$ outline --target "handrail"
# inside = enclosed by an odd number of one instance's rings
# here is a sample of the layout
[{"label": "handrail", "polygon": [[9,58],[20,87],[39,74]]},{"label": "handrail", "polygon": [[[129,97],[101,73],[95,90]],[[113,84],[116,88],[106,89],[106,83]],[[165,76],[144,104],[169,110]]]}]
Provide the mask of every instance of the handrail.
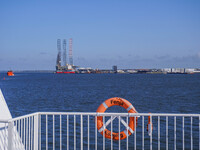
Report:
[{"label": "handrail", "polygon": [[21,116],[14,118],[13,118],[7,121],[10,122],[15,121],[20,119],[27,118],[31,116],[33,116],[39,114],[38,112],[34,113],[33,113]]},{"label": "handrail", "polygon": [[136,116],[182,116],[187,117],[196,116],[196,117],[200,116],[200,114],[183,114],[167,113],[104,113],[88,112],[38,112],[38,114],[43,115],[86,115],[101,116],[114,116],[118,115],[123,117],[124,115],[124,117],[131,116],[129,117]]},{"label": "handrail", "polygon": [[[166,147],[166,149],[178,149],[182,147],[185,148],[197,149],[197,146],[200,146],[200,114],[191,114],[169,113],[108,113],[86,112],[37,112],[7,120],[0,120],[0,124],[5,126],[1,131],[5,138],[1,142],[9,141],[9,143],[6,147],[10,150],[19,148],[25,150],[37,150],[42,148],[40,147],[46,147],[46,149],[55,149],[60,143],[60,149],[64,148],[70,149],[74,148],[81,149],[86,148],[97,149],[113,149],[114,146],[121,149],[122,145],[128,149],[130,147],[134,149],[140,149],[144,150],[148,146],[151,150],[156,148],[161,149]],[[130,130],[129,124],[131,119],[130,117],[134,117],[134,123],[135,125],[134,132]],[[103,124],[98,130],[97,118],[102,118]],[[147,126],[148,134],[145,133],[146,123],[149,118]],[[161,139],[166,141],[166,145],[161,144]],[[122,140],[125,134],[128,138]],[[152,137],[156,138],[158,140],[152,140]],[[80,145],[76,141],[80,139]],[[136,121],[137,116],[141,118]],[[118,133],[119,138],[116,137],[116,133]],[[169,137],[174,139],[169,141]],[[118,143],[113,141],[118,139]],[[109,140],[105,139],[111,136]],[[182,142],[181,142],[177,139],[182,139]],[[132,137],[129,132],[134,135]]]},{"label": "handrail", "polygon": [[36,112],[34,113],[33,113],[21,116],[7,120],[1,120],[0,118],[0,124],[1,122],[3,123],[10,122],[25,118],[36,115],[85,115],[102,116],[114,116],[118,115],[123,117],[127,117],[128,115],[128,117],[139,116],[176,116],[189,117],[193,116],[196,117],[200,117],[200,114],[189,114],[173,113],[104,113],[88,112]]}]

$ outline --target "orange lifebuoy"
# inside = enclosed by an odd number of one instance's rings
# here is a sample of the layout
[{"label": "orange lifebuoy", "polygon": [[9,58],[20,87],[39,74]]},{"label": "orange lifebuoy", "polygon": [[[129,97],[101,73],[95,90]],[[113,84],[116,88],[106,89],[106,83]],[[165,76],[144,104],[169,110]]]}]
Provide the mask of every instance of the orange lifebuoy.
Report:
[{"label": "orange lifebuoy", "polygon": [[[122,98],[116,97],[105,100],[100,106],[99,106],[96,112],[100,113],[104,113],[107,109],[108,108],[113,106],[116,105],[120,106],[124,108],[129,112],[127,113],[137,113],[136,109],[133,106],[130,102]],[[135,119],[136,121],[136,126],[137,124],[137,117],[130,117],[128,130],[128,134],[127,131],[127,130],[120,132],[120,140],[125,139],[125,138],[133,133],[134,133],[135,127]],[[105,135],[105,138],[111,139],[111,131],[110,131],[104,127],[103,121],[103,117],[102,116],[98,116],[97,119],[97,128],[99,132],[103,135]],[[115,140],[119,140],[119,133],[112,132],[112,139]]]},{"label": "orange lifebuoy", "polygon": [[151,116],[148,116],[148,122],[147,127],[148,135],[151,136],[152,135],[153,127]]}]

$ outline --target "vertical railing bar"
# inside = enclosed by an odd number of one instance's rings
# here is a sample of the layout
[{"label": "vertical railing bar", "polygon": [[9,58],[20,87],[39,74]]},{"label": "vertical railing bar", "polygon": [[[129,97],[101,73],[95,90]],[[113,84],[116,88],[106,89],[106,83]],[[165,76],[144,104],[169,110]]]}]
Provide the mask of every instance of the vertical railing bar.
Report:
[{"label": "vertical railing bar", "polygon": [[83,150],[83,115],[79,116],[81,117],[81,121],[80,126],[81,124],[81,150]]},{"label": "vertical railing bar", "polygon": [[95,150],[97,150],[97,116],[95,116]]},{"label": "vertical railing bar", "polygon": [[7,129],[6,124],[8,123],[4,123],[4,129],[6,130],[3,131],[4,137],[3,146],[4,144],[4,150],[6,150],[7,149],[6,144],[7,146],[6,141],[7,132],[6,131]]},{"label": "vertical railing bar", "polygon": [[[21,139],[20,134],[19,134],[19,122],[20,120],[17,120],[17,126],[16,127],[17,127],[17,133],[19,137],[19,139]],[[18,141],[18,148],[20,144],[20,140]],[[4,131],[6,130],[6,127]],[[4,141],[4,142],[6,142]],[[4,137],[5,137],[5,136]],[[5,140],[5,139],[4,139]],[[4,143],[5,144],[5,143]]]},{"label": "vertical railing bar", "polygon": [[46,150],[48,150],[48,115],[46,115]]},{"label": "vertical railing bar", "polygon": [[[11,125],[11,128],[10,128],[11,130],[10,131],[11,131],[11,135],[12,135],[11,138],[8,136],[8,140],[10,140],[11,139],[11,142],[9,142],[12,145],[12,149],[14,148],[14,145],[15,143],[14,142],[16,142],[14,141],[14,132],[13,132],[13,128],[14,128],[14,122],[10,122],[9,125]],[[10,150],[9,148],[7,149]],[[8,130],[9,131],[9,129]],[[9,146],[8,147],[9,147]]]},{"label": "vertical railing bar", "polygon": [[[13,131],[14,129],[14,120],[12,123],[12,131],[11,129],[12,135],[12,140],[11,145],[12,143],[12,148],[15,148],[15,141],[14,140],[15,136]],[[8,138],[9,138],[9,137],[8,136]]]},{"label": "vertical railing bar", "polygon": [[166,116],[166,150],[168,150],[168,116]]},{"label": "vertical railing bar", "polygon": [[19,131],[18,131],[20,140],[19,143],[19,147],[22,143],[22,139],[21,130],[21,119],[19,119]]},{"label": "vertical railing bar", "polygon": [[67,115],[67,150],[69,150],[69,115]]},{"label": "vertical railing bar", "polygon": [[184,139],[185,141],[184,137],[184,133],[185,135],[184,130],[184,115],[182,118],[182,142],[183,146],[182,144],[183,150],[185,149],[185,147],[184,144],[185,146]]},{"label": "vertical railing bar", "polygon": [[13,132],[14,130],[15,125],[15,121],[12,121],[12,138],[13,136],[12,141],[12,148],[15,148],[16,141],[14,140],[15,138],[15,132]]},{"label": "vertical railing bar", "polygon": [[31,121],[30,119],[31,123],[30,121],[31,127],[30,126],[31,130],[30,128],[31,132],[30,130],[31,134],[30,132],[31,135],[30,134],[31,138],[30,141],[31,139],[30,144],[30,150],[32,150],[32,141],[33,137],[32,136],[33,136],[32,131],[33,133],[32,129],[33,127],[32,126],[33,116],[31,116]]},{"label": "vertical railing bar", "polygon": [[19,139],[20,137],[19,146],[19,148],[21,144],[22,146],[22,141],[21,128],[22,130],[21,125],[21,119],[19,119],[19,132],[18,130],[19,134]]},{"label": "vertical railing bar", "polygon": [[[19,139],[21,139],[21,137],[20,137],[20,132],[19,132],[19,129],[20,129],[20,120],[17,120],[17,134],[18,134]],[[20,140],[18,141],[18,148],[20,144]],[[4,131],[6,131],[6,128],[5,129]],[[6,134],[5,135],[4,138],[5,138]],[[5,142],[5,139],[4,139],[4,142]],[[5,146],[5,143],[4,143],[4,146]],[[5,147],[4,148],[5,149]],[[6,126],[5,126],[6,127]]]},{"label": "vertical railing bar", "polygon": [[76,115],[74,115],[74,150],[76,150]]},{"label": "vertical railing bar", "polygon": [[176,150],[176,116],[174,116],[174,150]]},{"label": "vertical railing bar", "polygon": [[[13,133],[15,134],[15,138],[16,146],[15,144],[16,148],[15,146],[16,150],[19,146],[20,139],[19,141],[20,138],[18,132],[17,128],[18,130],[18,121],[20,120],[16,120],[15,123],[16,123],[14,129],[15,130],[17,130]],[[19,140],[16,140],[17,139]],[[30,149],[29,148],[29,150],[30,150]]]},{"label": "vertical railing bar", "polygon": [[39,131],[38,132],[39,125],[39,114],[35,114],[37,115],[34,115],[34,142],[33,147],[34,145],[34,150],[38,150],[38,140],[39,136],[38,138],[39,134],[38,135]]},{"label": "vertical railing bar", "polygon": [[31,145],[31,150],[33,150],[34,140],[34,132],[33,134],[34,130],[34,116],[32,116],[31,127],[31,138],[32,136]]},{"label": "vertical railing bar", "polygon": [[90,149],[90,133],[89,135],[90,131],[90,124],[89,126],[90,121],[89,120],[90,116],[88,114],[88,150]]},{"label": "vertical railing bar", "polygon": [[6,139],[7,137],[7,143],[6,144],[7,148],[5,149],[8,149],[9,140],[8,142],[9,138],[9,123],[7,123],[7,127],[5,128],[7,128],[6,132],[8,133],[6,133],[7,135]]},{"label": "vertical railing bar", "polygon": [[18,120],[18,124],[17,129],[19,137],[20,135],[20,120]]},{"label": "vertical railing bar", "polygon": [[[17,131],[14,132],[15,136],[16,148],[15,146],[16,150],[19,146],[20,139],[19,141],[20,138],[18,132],[17,128],[18,130],[18,121],[20,120],[16,120],[15,123],[16,123],[14,129],[15,130]],[[16,140],[17,139],[19,140]],[[29,148],[29,150],[30,150],[30,149]]]},{"label": "vertical railing bar", "polygon": [[62,150],[62,117],[60,113],[60,150]]},{"label": "vertical railing bar", "polygon": [[[8,138],[8,123],[5,123],[5,130],[6,128],[5,133],[5,138],[9,139]],[[8,144],[8,140],[5,140],[5,150],[7,150]]]},{"label": "vertical railing bar", "polygon": [[14,138],[13,145],[16,150],[17,147],[17,142],[19,141],[16,140],[17,136],[17,132],[16,134],[17,130],[17,120],[15,121],[13,121],[13,128],[14,126],[13,131]]},{"label": "vertical railing bar", "polygon": [[26,150],[27,150],[28,146],[28,116],[26,119]]},{"label": "vertical railing bar", "polygon": [[20,142],[20,145],[22,145],[22,139],[23,141],[22,136],[22,119],[19,119],[20,124],[19,129]]},{"label": "vertical railing bar", "polygon": [[27,117],[26,120],[26,150],[28,150],[29,144],[29,126],[28,121],[29,123],[29,117]]},{"label": "vertical railing bar", "polygon": [[24,148],[26,143],[25,138],[25,119],[27,118],[24,118],[23,121],[23,134],[24,138],[23,136],[24,142]]},{"label": "vertical railing bar", "polygon": [[144,116],[142,116],[142,150],[144,150]]},{"label": "vertical railing bar", "polygon": [[[126,145],[127,149],[128,150],[128,146],[129,142],[128,144],[129,140],[128,142],[129,136],[129,132],[128,127],[126,128],[127,134],[127,141]],[[127,126],[129,123],[128,117],[129,119],[129,117],[127,115],[126,120]]]},{"label": "vertical railing bar", "polygon": [[14,138],[13,131],[14,123],[13,122],[9,122],[8,125],[8,142],[7,149],[9,150],[13,150],[13,145],[14,147],[13,142]]},{"label": "vertical railing bar", "polygon": [[24,132],[23,131],[24,139],[24,147],[26,150],[26,118],[24,118],[24,120],[23,124],[24,124],[23,128]]},{"label": "vertical railing bar", "polygon": [[41,150],[41,114],[38,115],[39,119],[38,117],[39,123],[39,150]]},{"label": "vertical railing bar", "polygon": [[[20,145],[22,141],[21,138],[22,140],[21,135],[21,120],[19,118],[18,122],[19,120],[18,129],[18,133],[20,140],[19,139],[19,143]],[[6,134],[6,129],[5,132]]]},{"label": "vertical railing bar", "polygon": [[6,135],[7,137],[6,132],[7,128],[6,130],[7,126],[6,128],[6,123],[4,123],[4,130],[5,128],[4,133],[4,140],[3,144],[4,146],[4,150],[6,150],[6,144],[7,146],[6,139]]},{"label": "vertical railing bar", "polygon": [[23,142],[23,136],[22,133],[23,135],[22,131],[23,127],[22,128],[23,124],[23,121],[22,120],[24,119],[20,119],[20,129],[21,135],[20,133],[21,137],[20,136],[22,144]]},{"label": "vertical railing bar", "polygon": [[30,127],[32,127],[30,125],[31,121],[31,117],[29,117],[29,150],[30,150],[31,137],[30,139],[31,135],[30,137],[31,131]]},{"label": "vertical railing bar", "polygon": [[[151,135],[150,135],[150,150],[152,150],[152,133],[151,133]],[[150,124],[152,124],[152,116],[150,116]],[[152,129],[149,129],[149,130],[152,130]],[[151,128],[151,127],[150,128]],[[152,131],[151,131],[152,132]]]},{"label": "vertical railing bar", "polygon": [[[113,121],[111,121],[111,146],[111,150],[113,150],[113,132],[112,134],[113,130]],[[113,115],[112,117],[111,115],[111,120],[112,120]]]},{"label": "vertical railing bar", "polygon": [[15,141],[16,135],[14,131],[15,131],[15,121],[12,121],[13,126],[12,133],[13,139],[12,144],[12,148],[16,148],[16,139]]},{"label": "vertical railing bar", "polygon": [[15,133],[14,131],[15,139],[15,149],[17,149],[19,142],[20,141],[16,140],[18,138],[19,140],[18,135],[17,127],[18,125],[18,120],[17,120],[15,121],[14,122],[14,129]]},{"label": "vertical railing bar", "polygon": [[[19,125],[19,120],[16,121],[17,125],[16,123],[16,129],[15,127],[16,131],[16,134],[15,132],[16,136],[16,139],[15,138],[16,142],[16,148],[19,149],[20,143],[20,139],[21,139],[18,131],[19,127],[18,129]],[[17,138],[19,140],[16,140]],[[30,148],[28,149],[30,150]]]},{"label": "vertical railing bar", "polygon": [[193,129],[192,124],[193,126],[193,119],[191,115],[191,150],[193,150]]},{"label": "vertical railing bar", "polygon": [[160,150],[160,116],[158,116],[158,150]]},{"label": "vertical railing bar", "polygon": [[120,121],[121,117],[119,115],[118,119],[119,117],[118,122],[119,120],[118,130],[119,142],[119,150],[121,149],[121,146],[120,143],[121,145],[120,141],[121,143],[120,134],[120,125],[121,119]]},{"label": "vertical railing bar", "polygon": [[31,148],[32,140],[32,116],[30,116],[29,119],[29,150],[33,149]]},{"label": "vertical railing bar", "polygon": [[135,115],[134,120],[134,150],[136,150],[137,149],[136,144],[137,144],[136,137],[136,119],[137,117]]},{"label": "vertical railing bar", "polygon": [[[16,148],[16,140],[14,140],[16,137],[16,136],[15,132],[14,132],[13,133],[13,141],[12,145],[13,143],[13,148]],[[13,130],[14,131],[15,126],[15,121],[13,121]]]},{"label": "vertical railing bar", "polygon": [[[9,130],[10,128],[8,127],[12,124],[8,123],[7,124],[7,138],[6,136],[7,140],[7,150],[8,148],[10,143],[9,142],[10,135],[8,134],[10,134]],[[12,139],[12,138],[11,137],[11,139]]]},{"label": "vertical railing bar", "polygon": [[17,123],[16,122],[18,121],[13,121],[13,138],[14,136],[13,140],[14,138],[13,143],[13,148],[15,148],[16,150],[17,140],[15,140],[16,138],[16,134],[15,130],[17,126],[16,127]]},{"label": "vertical railing bar", "polygon": [[53,150],[55,150],[55,116],[53,114]]},{"label": "vertical railing bar", "polygon": [[23,119],[20,119],[20,136],[21,146],[23,142]]},{"label": "vertical railing bar", "polygon": [[[8,140],[6,140],[8,137],[8,123],[5,123],[5,138],[4,142],[5,142],[4,146],[5,148],[3,149],[7,150],[8,145],[7,144]],[[20,138],[21,138],[21,137],[20,136]]]},{"label": "vertical railing bar", "polygon": [[[13,143],[13,148],[16,148],[16,140],[14,140],[16,137],[16,136],[15,132],[14,132],[13,133],[13,139],[12,145]],[[13,121],[13,127],[12,131],[15,131],[14,130],[15,126],[15,121]]]},{"label": "vertical railing bar", "polygon": [[[103,129],[103,150],[105,150],[105,129]],[[105,116],[103,116],[103,123],[105,126]]]},{"label": "vertical railing bar", "polygon": [[199,150],[200,150],[200,115],[199,117]]}]

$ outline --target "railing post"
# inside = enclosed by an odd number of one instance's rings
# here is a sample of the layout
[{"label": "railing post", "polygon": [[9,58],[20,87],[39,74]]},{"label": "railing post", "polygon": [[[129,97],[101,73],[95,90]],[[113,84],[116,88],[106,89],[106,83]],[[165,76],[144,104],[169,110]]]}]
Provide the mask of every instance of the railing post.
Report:
[{"label": "railing post", "polygon": [[13,150],[13,122],[9,122],[8,125],[8,150]]},{"label": "railing post", "polygon": [[38,114],[37,114],[35,115],[34,116],[34,141],[33,146],[34,144],[34,150],[38,150],[38,117],[39,119]]},{"label": "railing post", "polygon": [[39,150],[41,150],[41,114],[39,114],[38,117],[38,140],[39,142],[38,141]]}]

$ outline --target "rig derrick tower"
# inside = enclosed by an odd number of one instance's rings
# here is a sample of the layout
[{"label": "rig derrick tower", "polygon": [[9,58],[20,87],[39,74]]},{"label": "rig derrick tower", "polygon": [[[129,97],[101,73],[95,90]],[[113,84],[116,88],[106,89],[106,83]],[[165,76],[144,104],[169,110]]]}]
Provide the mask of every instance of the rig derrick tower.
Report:
[{"label": "rig derrick tower", "polygon": [[72,49],[72,38],[70,38],[69,41],[69,64],[73,66],[73,62]]},{"label": "rig derrick tower", "polygon": [[61,41],[59,38],[57,41],[57,48],[58,52],[57,56],[56,67],[57,70],[61,70]]},{"label": "rig derrick tower", "polygon": [[64,66],[67,66],[67,59],[65,58],[67,58],[66,45],[66,39],[64,39],[63,42],[63,60]]}]

